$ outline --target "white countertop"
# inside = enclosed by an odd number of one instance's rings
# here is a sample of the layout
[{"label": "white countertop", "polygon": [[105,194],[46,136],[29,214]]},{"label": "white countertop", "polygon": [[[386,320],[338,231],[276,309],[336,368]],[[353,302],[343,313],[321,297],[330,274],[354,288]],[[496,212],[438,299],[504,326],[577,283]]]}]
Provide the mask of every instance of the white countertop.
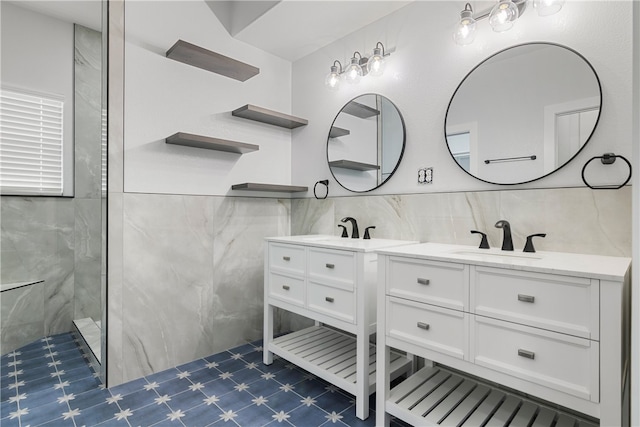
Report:
[{"label": "white countertop", "polygon": [[396,247],[403,245],[410,245],[417,244],[418,241],[395,240],[389,239],[362,239],[342,238],[338,236],[328,235],[304,235],[302,236],[292,236],[270,237],[266,238],[267,241],[291,244],[295,244],[332,249],[339,249],[360,252],[372,252],[383,248]]},{"label": "white countertop", "polygon": [[486,249],[479,249],[475,246],[471,246],[431,243],[422,243],[413,245],[378,250],[377,253],[421,259],[460,263],[482,266],[506,268],[506,269],[556,274],[570,276],[577,276],[605,280],[622,281],[629,270],[631,262],[631,258],[608,256],[540,251],[533,253],[525,253],[521,251],[503,251],[498,248]]},{"label": "white countertop", "polygon": [[0,285],[0,292],[3,292],[11,290],[40,283],[44,282],[44,280],[32,280],[34,281],[19,282],[9,283]]}]

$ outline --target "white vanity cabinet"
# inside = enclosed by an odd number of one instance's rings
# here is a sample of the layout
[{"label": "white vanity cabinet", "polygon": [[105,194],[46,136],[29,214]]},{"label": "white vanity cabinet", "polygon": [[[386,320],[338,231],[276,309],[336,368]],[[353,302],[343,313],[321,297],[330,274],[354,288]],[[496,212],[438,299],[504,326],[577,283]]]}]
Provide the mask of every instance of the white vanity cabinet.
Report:
[{"label": "white vanity cabinet", "polygon": [[[331,236],[314,235],[266,238],[265,260],[264,311],[264,364],[272,364],[274,353],[356,396],[356,416],[365,420],[369,414],[369,395],[375,391],[376,346],[370,342],[370,336],[376,330],[377,255],[374,251],[382,248],[410,244],[417,242],[377,239],[350,239]],[[275,338],[273,332],[273,320],[274,306],[316,320],[316,326]],[[390,352],[389,369],[392,378],[408,370],[411,361],[405,356]]]},{"label": "white vanity cabinet", "polygon": [[[415,425],[509,425],[574,425],[575,419],[561,410],[549,409],[558,405],[600,420],[600,426],[622,426],[627,420],[623,402],[628,381],[629,339],[629,280],[630,262],[628,258],[546,252],[531,254],[429,243],[379,250],[377,425],[388,423],[388,413]],[[391,391],[387,356],[391,347],[428,359],[426,366]],[[547,401],[549,405],[511,393],[508,388]],[[593,425],[581,419],[579,425]],[[507,386],[503,390],[492,383]]]}]

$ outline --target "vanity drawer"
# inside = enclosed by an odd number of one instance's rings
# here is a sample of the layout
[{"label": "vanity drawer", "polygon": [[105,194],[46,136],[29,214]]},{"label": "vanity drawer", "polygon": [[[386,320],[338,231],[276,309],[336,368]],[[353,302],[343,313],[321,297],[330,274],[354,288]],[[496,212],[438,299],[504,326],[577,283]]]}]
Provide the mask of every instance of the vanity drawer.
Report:
[{"label": "vanity drawer", "polygon": [[484,267],[475,267],[471,279],[471,303],[473,312],[477,314],[568,334],[589,339],[599,340],[599,280],[539,273],[526,272]]},{"label": "vanity drawer", "polygon": [[413,260],[404,258],[390,257],[388,263],[387,294],[393,296],[436,305],[462,311],[468,308],[468,295],[469,269],[468,265],[430,261]]},{"label": "vanity drawer", "polygon": [[309,282],[307,289],[307,296],[308,308],[315,311],[338,319],[346,322],[355,323],[356,315],[356,303],[355,292],[332,286],[327,286],[319,283]]},{"label": "vanity drawer", "polygon": [[308,253],[309,261],[309,277],[316,281],[324,283],[336,285],[348,290],[353,290],[356,277],[356,262],[355,253],[346,251],[331,250],[316,248],[310,248]]},{"label": "vanity drawer", "polygon": [[392,297],[386,297],[386,332],[387,336],[401,340],[441,353],[464,360],[468,352],[468,313],[410,301]]},{"label": "vanity drawer", "polygon": [[275,243],[269,243],[269,269],[285,271],[302,275],[305,273],[305,248],[301,246]]},{"label": "vanity drawer", "polygon": [[304,298],[305,284],[304,279],[272,272],[269,275],[269,296],[295,305],[304,306]]},{"label": "vanity drawer", "polygon": [[516,377],[595,402],[599,402],[599,343],[594,341],[479,316],[475,316],[472,326],[473,341],[471,345],[471,352],[475,363]]}]

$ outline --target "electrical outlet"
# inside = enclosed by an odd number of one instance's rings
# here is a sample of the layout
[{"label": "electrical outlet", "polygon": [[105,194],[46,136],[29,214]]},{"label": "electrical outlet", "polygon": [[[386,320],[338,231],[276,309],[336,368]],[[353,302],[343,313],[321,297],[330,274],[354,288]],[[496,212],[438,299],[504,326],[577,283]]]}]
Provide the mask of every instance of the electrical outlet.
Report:
[{"label": "electrical outlet", "polygon": [[432,167],[426,168],[427,167],[418,169],[418,183],[421,184],[429,184],[433,182],[433,169]]}]

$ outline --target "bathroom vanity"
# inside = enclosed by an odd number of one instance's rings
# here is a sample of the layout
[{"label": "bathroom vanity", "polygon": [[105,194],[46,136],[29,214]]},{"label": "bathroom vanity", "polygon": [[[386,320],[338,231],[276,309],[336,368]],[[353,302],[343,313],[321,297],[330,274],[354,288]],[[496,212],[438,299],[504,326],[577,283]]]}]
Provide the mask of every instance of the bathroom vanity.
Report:
[{"label": "bathroom vanity", "polygon": [[[376,290],[378,257],[374,250],[410,244],[417,242],[381,239],[354,239],[319,235],[266,238],[264,288],[264,364],[272,364],[274,353],[344,390],[356,396],[356,416],[365,420],[369,414],[369,395],[375,391],[376,346],[370,342],[370,335],[376,331]],[[314,326],[285,335],[274,338],[274,306],[317,321]],[[389,376],[394,378],[409,369],[412,360],[395,352],[390,352],[386,360]]]},{"label": "bathroom vanity", "polygon": [[[572,417],[555,404],[600,420],[602,426],[624,426],[623,404],[628,378],[629,346],[629,288],[630,258],[547,252],[523,253],[445,244],[427,243],[379,250],[377,397],[377,425],[386,425],[389,414],[414,425],[484,425],[484,421],[510,420],[521,425],[552,425],[554,418],[559,425],[573,425]],[[390,389],[390,347],[426,358],[425,367],[394,388]],[[526,395],[545,400],[552,405],[542,404]]]}]

